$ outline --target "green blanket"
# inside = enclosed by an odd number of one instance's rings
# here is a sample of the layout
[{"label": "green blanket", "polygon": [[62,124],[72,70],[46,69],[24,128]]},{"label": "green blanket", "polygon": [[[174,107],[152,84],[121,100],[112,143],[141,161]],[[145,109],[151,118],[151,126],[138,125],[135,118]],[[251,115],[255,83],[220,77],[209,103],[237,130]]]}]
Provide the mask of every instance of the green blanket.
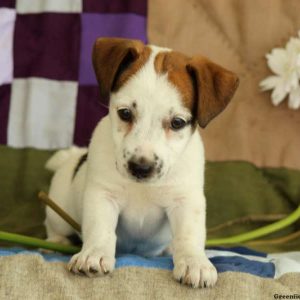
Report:
[{"label": "green blanket", "polygon": [[[290,213],[300,204],[300,171],[283,168],[258,168],[250,163],[238,161],[234,162],[206,162],[206,177],[205,192],[207,199],[207,224],[209,238],[224,237],[254,229],[270,223],[266,217],[283,216]],[[0,146],[0,229],[6,231],[29,235],[41,238],[45,238],[45,230],[43,222],[45,216],[44,205],[37,199],[37,193],[41,190],[47,191],[52,175],[49,171],[45,170],[44,165],[48,158],[52,155],[53,151],[46,151],[31,149],[14,149]],[[300,250],[300,242],[296,239],[287,243],[248,245],[254,248],[270,252],[275,251]],[[255,217],[260,216],[257,220],[239,222],[230,226],[224,226],[218,230],[216,226],[238,218],[250,216]],[[299,222],[294,223],[296,224],[263,239],[287,235],[299,229]],[[261,219],[261,215],[267,219]]]}]

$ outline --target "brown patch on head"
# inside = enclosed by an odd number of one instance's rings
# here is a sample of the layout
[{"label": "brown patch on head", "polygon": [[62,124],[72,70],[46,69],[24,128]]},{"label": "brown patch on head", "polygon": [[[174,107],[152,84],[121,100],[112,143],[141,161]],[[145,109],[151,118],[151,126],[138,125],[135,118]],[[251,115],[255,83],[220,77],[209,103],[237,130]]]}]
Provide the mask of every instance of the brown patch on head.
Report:
[{"label": "brown patch on head", "polygon": [[116,91],[123,85],[124,85],[127,80],[141,69],[145,64],[149,58],[149,57],[151,53],[151,49],[147,46],[146,45],[143,49],[143,50],[135,60],[131,61],[129,65],[121,71],[119,75],[116,79],[115,84],[112,89],[112,91]]},{"label": "brown patch on head", "polygon": [[187,64],[189,59],[188,57],[180,53],[173,51],[168,52],[162,52],[158,54],[155,58],[154,66],[157,73],[168,73],[168,79],[177,87],[183,98],[183,102],[184,106],[191,110],[192,110],[193,106],[193,100],[194,94],[193,87],[193,83],[186,69]]},{"label": "brown patch on head", "polygon": [[233,95],[238,85],[238,77],[233,73],[212,62],[203,56],[190,57],[174,51],[169,52],[162,52],[157,55],[155,59],[154,66],[157,73],[162,74],[166,73],[170,82],[176,87],[182,96],[183,105],[189,109],[199,124],[203,128],[226,107]]},{"label": "brown patch on head", "polygon": [[149,57],[151,52],[151,49],[138,40],[134,40],[118,38],[100,38],[95,41],[92,57],[93,64],[100,90],[101,97],[108,97],[111,91],[116,91],[133,75],[145,64]]}]

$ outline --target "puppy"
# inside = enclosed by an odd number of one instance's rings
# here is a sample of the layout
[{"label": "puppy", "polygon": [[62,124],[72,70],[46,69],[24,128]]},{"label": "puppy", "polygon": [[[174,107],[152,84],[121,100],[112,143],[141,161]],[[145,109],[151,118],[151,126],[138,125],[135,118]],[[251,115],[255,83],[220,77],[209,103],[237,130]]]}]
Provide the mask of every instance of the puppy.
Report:
[{"label": "puppy", "polygon": [[[99,85],[102,99],[110,97],[109,114],[99,122],[95,129],[88,149],[74,148],[56,153],[47,163],[48,168],[56,171],[50,187],[50,196],[82,226],[83,249],[70,260],[69,269],[75,273],[83,273],[90,277],[106,274],[114,270],[115,253],[132,253],[147,256],[161,255],[169,246],[173,255],[175,279],[193,287],[211,287],[217,282],[217,271],[205,255],[206,230],[205,226],[206,204],[204,193],[204,152],[202,140],[197,129],[199,125],[203,128],[227,106],[238,85],[238,79],[235,74],[201,56],[189,57],[166,48],[144,45],[141,41],[115,38],[99,38],[93,47],[93,65]],[[50,209],[47,209],[46,224],[49,240],[68,243],[67,237],[75,231]]]}]

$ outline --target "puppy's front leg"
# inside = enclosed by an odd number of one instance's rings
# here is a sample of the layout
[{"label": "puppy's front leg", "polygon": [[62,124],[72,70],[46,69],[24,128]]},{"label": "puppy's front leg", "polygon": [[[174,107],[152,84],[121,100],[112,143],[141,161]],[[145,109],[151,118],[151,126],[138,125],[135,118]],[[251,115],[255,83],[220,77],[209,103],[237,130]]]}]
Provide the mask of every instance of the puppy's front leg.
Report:
[{"label": "puppy's front leg", "polygon": [[116,233],[115,233],[119,212],[119,208],[114,199],[110,197],[110,194],[96,185],[89,184],[86,189],[84,196],[82,230],[83,246],[81,251],[77,254],[73,256],[69,263],[69,270],[75,273],[85,274],[90,277],[98,276],[109,273],[114,269],[115,261],[116,237]]},{"label": "puppy's front leg", "polygon": [[173,235],[172,245],[174,266],[173,272],[175,279],[184,284],[190,285],[195,288],[199,287],[210,287],[216,284],[217,278],[217,272],[215,268],[206,256],[205,251],[206,230],[205,223],[205,200],[204,195],[200,199],[195,198],[193,203],[189,199],[183,200],[168,209],[167,213],[170,223]]}]

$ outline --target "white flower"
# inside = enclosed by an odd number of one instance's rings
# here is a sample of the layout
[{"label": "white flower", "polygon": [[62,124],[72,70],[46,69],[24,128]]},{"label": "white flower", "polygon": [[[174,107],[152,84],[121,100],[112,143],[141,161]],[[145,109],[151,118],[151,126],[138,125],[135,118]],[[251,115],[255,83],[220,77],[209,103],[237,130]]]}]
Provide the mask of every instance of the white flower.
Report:
[{"label": "white flower", "polygon": [[298,109],[300,106],[300,87],[297,87],[299,88],[294,89],[290,92],[288,104],[289,108],[294,109]]},{"label": "white flower", "polygon": [[297,38],[292,37],[288,42],[285,48],[276,48],[271,51],[271,53],[266,55],[268,67],[276,74],[267,78],[260,82],[260,86],[263,91],[272,90],[271,98],[274,105],[278,105],[280,103],[289,95],[288,100],[288,104],[289,108],[294,109],[300,108],[300,30],[298,34],[299,37]]}]

